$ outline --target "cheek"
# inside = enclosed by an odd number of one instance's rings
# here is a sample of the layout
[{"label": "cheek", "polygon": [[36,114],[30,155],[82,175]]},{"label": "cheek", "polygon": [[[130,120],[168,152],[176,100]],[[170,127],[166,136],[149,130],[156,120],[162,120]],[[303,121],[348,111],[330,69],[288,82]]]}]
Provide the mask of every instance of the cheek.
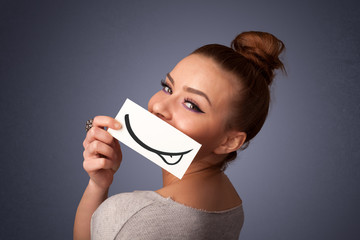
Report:
[{"label": "cheek", "polygon": [[201,129],[196,128],[196,122],[195,122],[191,119],[185,116],[178,116],[180,115],[176,116],[175,124],[174,128],[175,127],[179,130],[192,138],[197,141],[199,136],[199,130]]},{"label": "cheek", "polygon": [[203,147],[207,147],[205,148],[211,147],[217,143],[219,135],[218,131],[217,129],[219,128],[213,126],[209,123],[205,121],[200,121],[197,119],[195,119],[186,118],[181,121],[178,121],[176,128],[192,138],[196,141],[203,145]]}]

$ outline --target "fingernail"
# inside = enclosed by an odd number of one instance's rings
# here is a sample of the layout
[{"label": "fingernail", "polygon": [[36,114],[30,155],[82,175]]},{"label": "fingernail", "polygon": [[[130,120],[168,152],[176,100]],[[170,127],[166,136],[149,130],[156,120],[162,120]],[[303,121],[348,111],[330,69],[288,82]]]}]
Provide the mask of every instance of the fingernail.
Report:
[{"label": "fingernail", "polygon": [[116,122],[115,124],[115,128],[119,129],[121,127],[120,123]]}]

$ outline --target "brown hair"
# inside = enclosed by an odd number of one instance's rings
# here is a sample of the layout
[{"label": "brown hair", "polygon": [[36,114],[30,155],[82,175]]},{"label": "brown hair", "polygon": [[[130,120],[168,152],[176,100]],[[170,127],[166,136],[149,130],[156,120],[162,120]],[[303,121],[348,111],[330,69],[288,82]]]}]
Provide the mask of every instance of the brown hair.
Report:
[{"label": "brown hair", "polygon": [[[233,108],[228,125],[229,128],[245,132],[247,136],[246,140],[241,150],[245,149],[248,145],[251,139],[255,137],[262,127],[268,114],[270,99],[270,86],[274,77],[274,70],[279,69],[285,71],[284,65],[279,58],[280,53],[285,49],[284,43],[270,33],[250,31],[252,32],[244,32],[238,35],[232,42],[230,47],[217,44],[212,44],[206,45],[195,50],[192,54],[198,54],[209,57],[219,64],[224,69],[234,74],[239,82],[240,89],[236,98],[233,102]],[[228,154],[224,162],[224,169],[227,163],[235,159],[237,155],[236,151]]]}]

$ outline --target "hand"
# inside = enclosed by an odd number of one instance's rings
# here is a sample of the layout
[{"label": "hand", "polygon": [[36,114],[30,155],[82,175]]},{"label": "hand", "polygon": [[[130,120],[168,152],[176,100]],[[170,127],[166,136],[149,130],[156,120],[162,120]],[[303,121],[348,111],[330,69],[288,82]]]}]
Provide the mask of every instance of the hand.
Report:
[{"label": "hand", "polygon": [[92,183],[104,190],[107,190],[110,186],[113,180],[113,176],[118,169],[122,160],[122,154],[119,142],[113,138],[111,134],[104,129],[104,127],[115,129],[121,129],[121,124],[113,118],[105,116],[96,116],[93,121],[92,128],[88,131],[85,139],[83,143],[84,149],[83,155],[84,159],[83,166],[90,178],[90,183]]}]

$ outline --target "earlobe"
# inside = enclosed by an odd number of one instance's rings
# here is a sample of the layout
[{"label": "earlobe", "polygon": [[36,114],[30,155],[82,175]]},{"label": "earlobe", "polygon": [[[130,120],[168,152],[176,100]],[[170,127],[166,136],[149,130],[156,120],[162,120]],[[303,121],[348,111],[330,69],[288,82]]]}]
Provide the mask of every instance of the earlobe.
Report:
[{"label": "earlobe", "polygon": [[225,137],[223,141],[214,151],[214,153],[219,154],[226,154],[231,152],[236,151],[243,145],[246,139],[246,133],[244,132],[232,131],[234,132],[231,132]]}]

